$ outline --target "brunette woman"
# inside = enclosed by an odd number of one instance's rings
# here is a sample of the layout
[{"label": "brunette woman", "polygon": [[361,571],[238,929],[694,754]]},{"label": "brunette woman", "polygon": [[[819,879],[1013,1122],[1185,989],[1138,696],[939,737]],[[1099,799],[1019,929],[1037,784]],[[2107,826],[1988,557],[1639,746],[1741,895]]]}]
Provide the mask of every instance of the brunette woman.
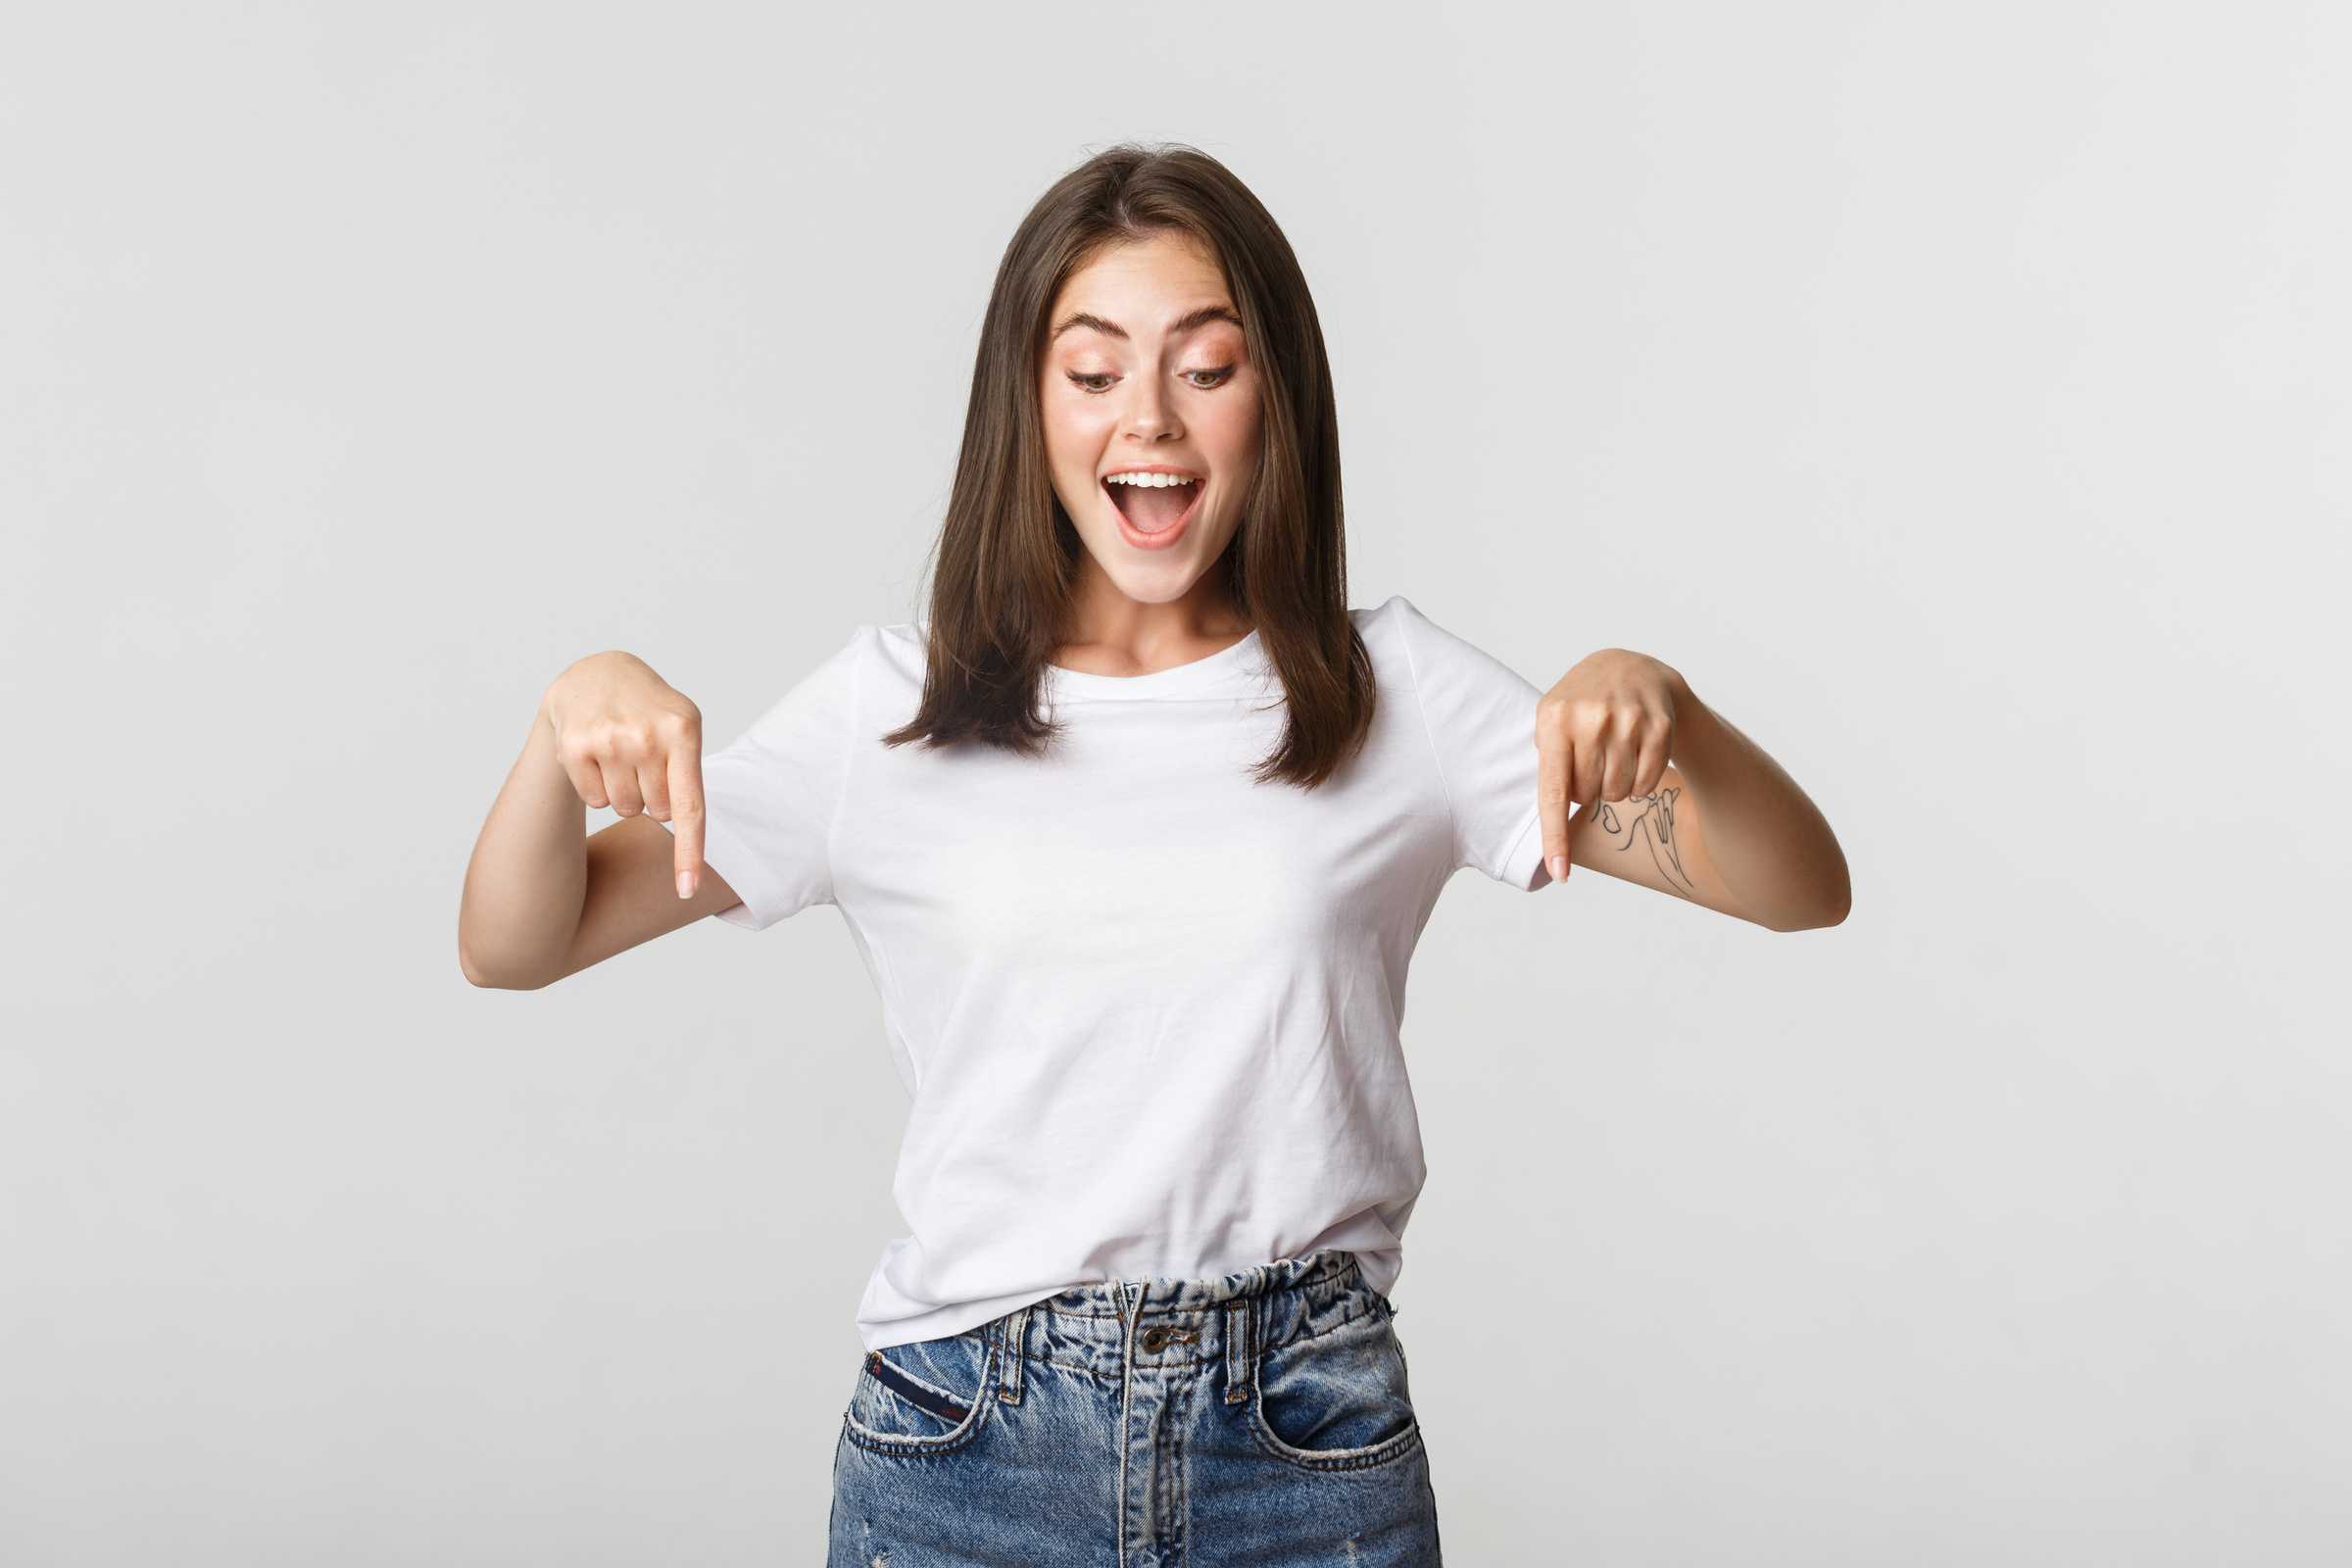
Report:
[{"label": "brunette woman", "polygon": [[[1847,872],[1829,825],[1788,776],[1654,658],[1593,653],[1544,694],[1397,600],[1351,613],[1346,600],[1338,431],[1325,348],[1304,277],[1274,220],[1222,165],[1191,149],[1119,149],[1093,158],[1049,190],[1012,237],[988,309],[926,624],[862,630],[728,749],[705,760],[697,708],[627,653],[584,659],[554,682],[473,853],[460,928],[464,971],[478,985],[536,988],[710,914],[757,930],[818,902],[839,906],[882,997],[890,1047],[913,1103],[894,1193],[912,1234],[886,1247],[858,1315],[866,1349],[836,1453],[835,1564],[1435,1564],[1439,1552],[1428,1468],[1386,1298],[1424,1168],[1397,1030],[1409,956],[1442,887],[1462,866],[1534,890],[1586,865],[1780,931],[1837,923],[1847,910]],[[624,820],[588,839],[582,808],[611,806]]]}]

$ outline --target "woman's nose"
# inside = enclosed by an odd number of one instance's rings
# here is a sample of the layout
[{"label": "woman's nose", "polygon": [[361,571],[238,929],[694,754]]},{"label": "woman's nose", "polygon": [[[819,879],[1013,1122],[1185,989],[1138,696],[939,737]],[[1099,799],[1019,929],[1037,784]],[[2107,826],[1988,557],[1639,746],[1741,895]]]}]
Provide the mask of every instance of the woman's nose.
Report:
[{"label": "woman's nose", "polygon": [[1147,381],[1139,390],[1127,421],[1127,434],[1137,439],[1147,441],[1182,438],[1183,429],[1164,388],[1154,377]]}]

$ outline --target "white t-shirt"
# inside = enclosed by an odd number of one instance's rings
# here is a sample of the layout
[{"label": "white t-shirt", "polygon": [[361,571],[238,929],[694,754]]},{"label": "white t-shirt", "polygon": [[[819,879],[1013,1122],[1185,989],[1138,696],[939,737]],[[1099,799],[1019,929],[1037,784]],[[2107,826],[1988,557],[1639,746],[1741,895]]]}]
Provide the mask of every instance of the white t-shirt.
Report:
[{"label": "white t-shirt", "polygon": [[957,1333],[1074,1285],[1147,1276],[1207,1279],[1326,1247],[1354,1250],[1372,1287],[1386,1291],[1400,1269],[1399,1238],[1425,1177],[1419,1132],[1398,1036],[1409,957],[1444,883],[1463,865],[1524,888],[1544,885],[1532,733],[1539,693],[1516,673],[1427,621],[1403,598],[1353,615],[1377,674],[1377,710],[1363,751],[1316,791],[1250,779],[1282,730],[1282,689],[1254,634],[1210,659],[1132,679],[1049,669],[1042,696],[1064,730],[1041,759],[985,748],[881,744],[917,707],[925,662],[919,628],[867,628],[706,766],[709,861],[744,901],[720,918],[760,929],[815,903],[837,904],[880,992],[889,1046],[913,1102],[893,1192],[912,1235],[886,1245],[858,1315],[869,1349]]}]

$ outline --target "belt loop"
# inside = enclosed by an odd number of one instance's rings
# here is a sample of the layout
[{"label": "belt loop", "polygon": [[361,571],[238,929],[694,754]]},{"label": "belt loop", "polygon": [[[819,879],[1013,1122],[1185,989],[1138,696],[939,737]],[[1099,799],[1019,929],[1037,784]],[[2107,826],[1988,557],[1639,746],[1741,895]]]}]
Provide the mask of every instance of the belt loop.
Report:
[{"label": "belt loop", "polygon": [[1228,1404],[1246,1403],[1250,1397],[1251,1346],[1250,1341],[1250,1314],[1249,1298],[1244,1298],[1226,1304],[1225,1313],[1226,1358],[1227,1387],[1225,1399]]},{"label": "belt loop", "polygon": [[1010,1404],[1020,1404],[1023,1392],[1026,1333],[1031,1309],[1024,1306],[1001,1321],[1003,1345],[1002,1351],[1005,1358],[1005,1367],[1000,1382],[998,1396],[1001,1401]]}]

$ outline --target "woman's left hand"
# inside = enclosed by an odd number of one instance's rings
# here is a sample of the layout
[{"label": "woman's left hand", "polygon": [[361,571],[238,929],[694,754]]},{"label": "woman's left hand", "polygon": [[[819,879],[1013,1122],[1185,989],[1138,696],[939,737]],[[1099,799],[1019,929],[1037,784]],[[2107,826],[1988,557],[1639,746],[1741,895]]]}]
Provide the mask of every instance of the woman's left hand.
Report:
[{"label": "woman's left hand", "polygon": [[1545,863],[1554,881],[1570,874],[1570,808],[1650,795],[1657,791],[1673,753],[1678,710],[1694,701],[1681,674],[1660,661],[1622,649],[1594,652],[1575,665],[1541,699],[1535,736],[1540,759],[1539,801]]},{"label": "woman's left hand", "polygon": [[[1621,650],[1603,650],[1577,663],[1541,701],[1538,711],[1539,808],[1545,864],[1553,880],[1563,880],[1576,862],[1780,931],[1838,924],[1850,907],[1850,885],[1843,855],[1829,824],[1803,791],[1767,754],[1695,696],[1678,671],[1654,659]],[[1571,807],[1585,808],[1571,833]]]}]

